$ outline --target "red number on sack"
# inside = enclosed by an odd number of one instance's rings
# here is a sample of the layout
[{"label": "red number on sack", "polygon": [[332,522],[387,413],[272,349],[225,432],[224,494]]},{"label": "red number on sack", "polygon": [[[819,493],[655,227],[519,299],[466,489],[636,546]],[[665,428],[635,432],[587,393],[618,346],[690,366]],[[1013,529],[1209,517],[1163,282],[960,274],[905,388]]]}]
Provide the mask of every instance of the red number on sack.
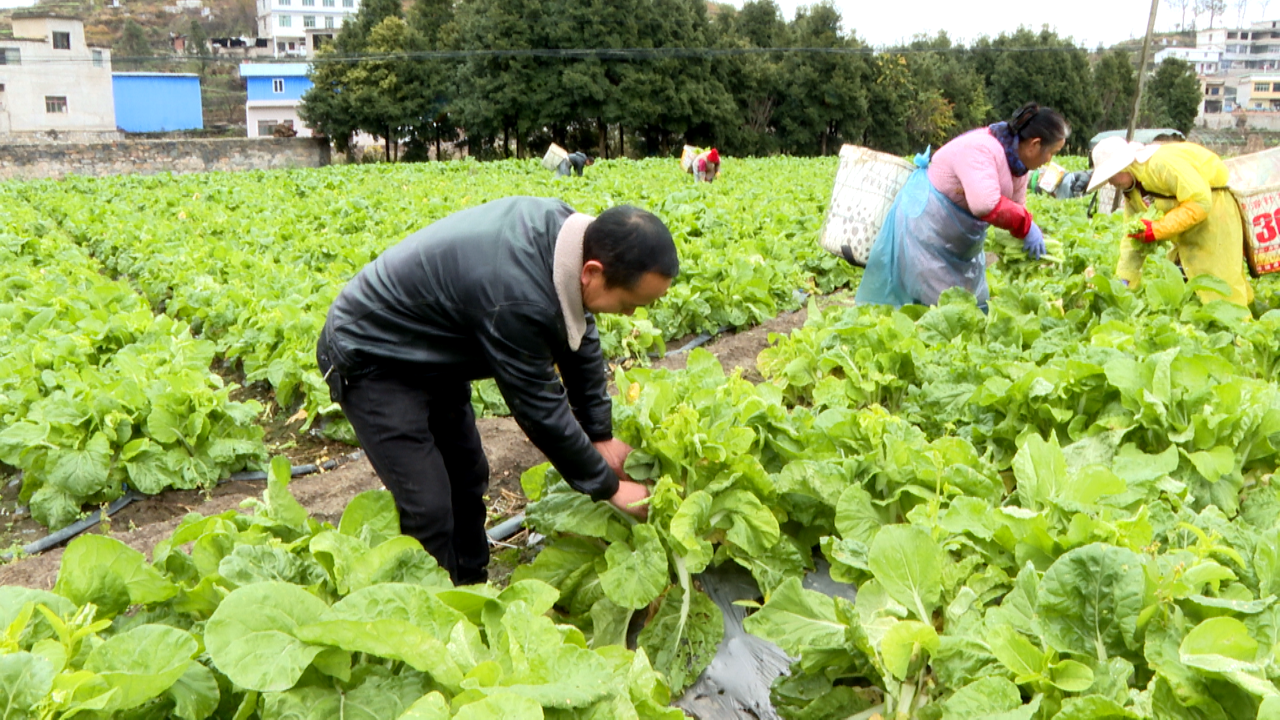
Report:
[{"label": "red number on sack", "polygon": [[1257,215],[1253,219],[1253,227],[1260,230],[1256,234],[1256,238],[1259,244],[1269,243],[1276,238],[1278,234],[1276,224],[1276,220],[1271,213],[1265,213]]}]

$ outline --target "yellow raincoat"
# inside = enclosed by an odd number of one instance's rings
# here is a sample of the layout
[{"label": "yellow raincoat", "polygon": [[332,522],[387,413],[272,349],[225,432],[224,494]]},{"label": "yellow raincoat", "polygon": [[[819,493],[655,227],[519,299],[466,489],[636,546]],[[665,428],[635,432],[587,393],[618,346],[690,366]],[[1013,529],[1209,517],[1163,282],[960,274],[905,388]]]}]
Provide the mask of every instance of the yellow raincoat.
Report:
[{"label": "yellow raincoat", "polygon": [[[1153,204],[1167,215],[1152,224],[1157,246],[1164,240],[1172,242],[1169,258],[1182,264],[1188,279],[1204,273],[1224,280],[1233,289],[1229,301],[1246,307],[1253,298],[1253,291],[1245,276],[1243,264],[1243,232],[1238,203],[1227,189],[1228,169],[1216,154],[1194,143],[1180,142],[1161,146],[1144,162],[1135,162],[1126,168],[1141,186],[1127,192],[1128,211],[1140,214],[1146,210],[1142,192],[1154,196]],[[1141,278],[1144,243],[1139,239],[1124,237],[1117,275],[1136,287]],[[1202,291],[1199,295],[1204,302],[1223,298],[1216,292]]]}]

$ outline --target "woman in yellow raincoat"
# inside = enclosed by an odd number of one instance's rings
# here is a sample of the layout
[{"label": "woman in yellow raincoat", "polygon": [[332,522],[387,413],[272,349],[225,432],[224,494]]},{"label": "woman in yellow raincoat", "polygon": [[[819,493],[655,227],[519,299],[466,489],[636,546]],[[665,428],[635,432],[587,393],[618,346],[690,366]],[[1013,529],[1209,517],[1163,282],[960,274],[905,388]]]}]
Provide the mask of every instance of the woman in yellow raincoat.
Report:
[{"label": "woman in yellow raincoat", "polygon": [[1149,203],[1166,213],[1160,221],[1143,220],[1144,231],[1126,237],[1122,244],[1117,276],[1135,287],[1140,280],[1143,257],[1140,243],[1172,242],[1170,259],[1180,262],[1188,278],[1206,274],[1221,278],[1231,289],[1230,297],[1211,291],[1199,292],[1202,302],[1221,298],[1246,307],[1253,298],[1253,292],[1243,270],[1243,231],[1238,203],[1227,187],[1228,169],[1216,154],[1197,144],[1186,142],[1155,145],[1128,142],[1118,136],[1100,141],[1092,153],[1095,169],[1088,188],[1088,193],[1107,181],[1126,194],[1129,212],[1144,213]]}]

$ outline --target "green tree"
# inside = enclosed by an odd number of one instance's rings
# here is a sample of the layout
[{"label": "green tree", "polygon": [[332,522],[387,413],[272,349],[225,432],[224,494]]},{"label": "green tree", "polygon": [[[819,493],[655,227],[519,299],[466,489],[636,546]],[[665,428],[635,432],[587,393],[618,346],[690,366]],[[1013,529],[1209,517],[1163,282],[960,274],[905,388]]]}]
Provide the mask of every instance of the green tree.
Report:
[{"label": "green tree", "polygon": [[[419,80],[417,91],[420,105],[418,122],[411,129],[405,159],[425,159],[429,154],[426,149],[434,143],[437,159],[443,159],[442,141],[456,141],[458,130],[456,119],[451,111],[457,91],[456,79],[458,64],[454,59],[419,59],[416,76]],[[417,36],[423,49],[431,51],[452,50],[456,45],[457,29],[452,0],[416,0],[409,12],[408,23]]]},{"label": "green tree", "polygon": [[1034,101],[1061,112],[1074,130],[1067,146],[1078,151],[1087,146],[1087,130],[1097,123],[1101,112],[1099,99],[1092,86],[1092,75],[1086,51],[1046,28],[1037,33],[1023,26],[1011,34],[1002,34],[994,40],[983,38],[973,45],[971,55],[974,69],[983,77],[992,109],[988,116],[989,121],[1007,120],[1023,103]]},{"label": "green tree", "polygon": [[[501,156],[509,156],[511,135],[515,135],[518,155],[522,132],[533,127],[534,104],[552,96],[555,90],[549,87],[548,78],[538,58],[479,54],[467,57],[459,66],[457,82],[459,89],[454,108],[461,124],[465,128],[471,153],[484,159],[491,152],[495,138],[501,140]],[[460,49],[470,51],[535,49],[540,46],[539,8],[534,0],[460,0],[456,7]]]},{"label": "green tree", "polygon": [[1194,125],[1203,98],[1201,85],[1193,67],[1187,62],[1174,58],[1166,58],[1156,69],[1152,77],[1148,81],[1142,107],[1141,119],[1148,127],[1172,127],[1188,134]]},{"label": "green tree", "polygon": [[[870,123],[868,108],[871,101],[868,91],[874,91],[873,75],[866,60],[861,55],[840,53],[789,53],[784,64],[784,95],[775,113],[780,144],[783,150],[792,154],[823,155],[837,153],[842,142],[856,142],[862,139]],[[829,1],[800,9],[791,25],[791,44],[797,47],[828,48],[856,48],[860,46],[856,38],[846,37],[840,31],[841,15]]]},{"label": "green tree", "polygon": [[400,0],[369,0],[363,4],[354,17],[342,27],[333,43],[318,50],[309,76],[314,86],[303,95],[299,115],[313,130],[329,137],[338,151],[350,154],[351,141],[355,133],[370,123],[360,97],[367,90],[359,84],[369,73],[354,74],[357,63],[353,59],[369,51],[371,31],[389,17],[403,19],[403,10]]},{"label": "green tree", "polygon": [[908,56],[908,62],[917,86],[936,91],[948,103],[954,124],[949,134],[954,136],[987,123],[991,108],[982,76],[966,60],[967,53],[963,47],[954,45],[948,35],[944,32],[932,37],[917,37],[907,46],[914,52]]},{"label": "green tree", "polygon": [[1099,121],[1092,128],[1094,133],[1117,129],[1126,128],[1133,109],[1134,96],[1137,89],[1137,77],[1129,53],[1122,50],[1112,50],[1103,54],[1094,68],[1094,90],[1098,97],[1100,105]]},{"label": "green tree", "polygon": [[[737,126],[724,129],[726,135],[722,148],[735,155],[766,155],[776,152],[778,147],[774,115],[784,93],[784,57],[781,53],[773,54],[756,53],[725,57],[716,64],[721,82],[732,95],[738,114]],[[714,46],[724,48],[760,49],[782,47],[789,43],[789,29],[776,3],[771,0],[750,0],[739,12],[730,7],[721,9],[711,27]]]},{"label": "green tree", "polygon": [[[620,65],[619,72],[620,112],[626,126],[635,128],[644,136],[647,154],[670,154],[681,142],[698,145],[718,144],[729,137],[738,120],[734,101],[709,57],[675,57],[656,54],[654,58]],[[634,0],[638,47],[659,50],[663,48],[711,48],[710,26],[705,4],[699,0]]]}]

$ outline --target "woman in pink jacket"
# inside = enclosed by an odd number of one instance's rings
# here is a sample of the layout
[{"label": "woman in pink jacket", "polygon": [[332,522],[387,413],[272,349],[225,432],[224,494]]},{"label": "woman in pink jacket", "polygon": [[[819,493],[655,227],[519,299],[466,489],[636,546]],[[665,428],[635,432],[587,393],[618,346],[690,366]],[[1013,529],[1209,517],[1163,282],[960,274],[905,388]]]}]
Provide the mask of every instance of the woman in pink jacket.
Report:
[{"label": "woman in pink jacket", "polygon": [[945,144],[931,160],[928,152],[915,158],[917,168],[896,198],[872,248],[856,298],[858,302],[899,306],[910,304],[935,305],[942,292],[951,287],[962,287],[974,294],[984,310],[988,299],[983,242],[989,225],[1005,229],[1024,242],[1024,248],[1033,259],[1045,254],[1043,235],[1025,206],[1029,172],[1048,163],[1062,148],[1070,132],[1065,119],[1054,110],[1028,102],[1008,121],[971,131]]}]

